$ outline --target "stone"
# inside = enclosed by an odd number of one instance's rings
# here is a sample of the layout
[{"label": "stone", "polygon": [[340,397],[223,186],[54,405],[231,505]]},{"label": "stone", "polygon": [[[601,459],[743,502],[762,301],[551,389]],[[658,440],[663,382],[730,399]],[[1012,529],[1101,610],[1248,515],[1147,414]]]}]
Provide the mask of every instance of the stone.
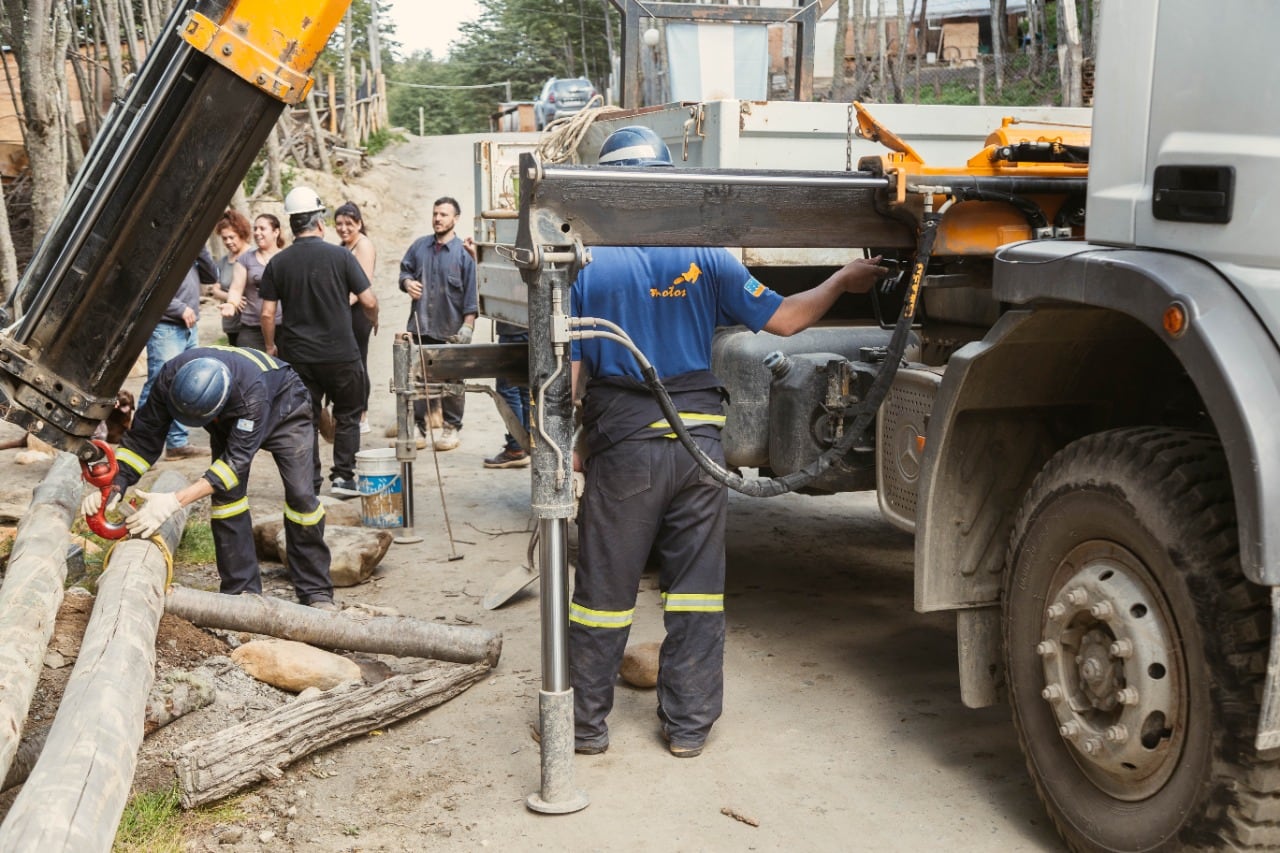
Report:
[{"label": "stone", "polygon": [[[326,526],[325,539],[331,551],[330,573],[334,587],[350,587],[368,580],[387,552],[394,538],[390,531],[346,526]],[[285,534],[283,528],[277,535],[276,545],[282,561],[287,564],[285,557]]]},{"label": "stone", "polygon": [[228,827],[216,835],[219,844],[228,845],[239,843],[243,838],[244,832],[242,828],[238,827]]},{"label": "stone", "polygon": [[326,527],[335,526],[342,526],[357,527],[362,525],[363,517],[359,501],[346,500],[328,495],[322,495],[318,498],[325,508],[326,518]]},{"label": "stone", "polygon": [[634,643],[626,648],[620,670],[620,675],[626,683],[639,688],[651,688],[656,686],[659,660],[660,643],[656,642]]},{"label": "stone", "polygon": [[256,521],[253,525],[253,533],[256,553],[259,560],[280,561],[280,551],[277,546],[277,537],[283,529],[284,523],[283,514],[276,514]]},{"label": "stone", "polygon": [[361,669],[354,661],[300,642],[274,639],[251,641],[234,650],[230,656],[245,672],[257,679],[280,689],[296,693],[312,686],[325,691],[344,682],[361,680]]},{"label": "stone", "polygon": [[[277,545],[278,536],[284,528],[284,518],[282,512],[260,518],[253,524],[253,531],[256,554],[260,560],[284,562],[284,548]],[[323,494],[319,499],[325,510],[326,529],[336,526],[360,527],[363,519],[358,501],[345,501]]]}]

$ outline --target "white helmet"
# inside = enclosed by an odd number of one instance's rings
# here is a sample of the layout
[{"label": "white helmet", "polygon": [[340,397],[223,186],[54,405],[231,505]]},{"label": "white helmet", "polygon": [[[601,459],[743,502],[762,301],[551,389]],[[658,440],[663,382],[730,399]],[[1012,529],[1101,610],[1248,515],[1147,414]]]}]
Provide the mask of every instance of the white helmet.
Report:
[{"label": "white helmet", "polygon": [[284,211],[287,216],[320,212],[325,210],[325,205],[315,191],[309,187],[299,186],[292,189],[286,196],[284,202]]}]

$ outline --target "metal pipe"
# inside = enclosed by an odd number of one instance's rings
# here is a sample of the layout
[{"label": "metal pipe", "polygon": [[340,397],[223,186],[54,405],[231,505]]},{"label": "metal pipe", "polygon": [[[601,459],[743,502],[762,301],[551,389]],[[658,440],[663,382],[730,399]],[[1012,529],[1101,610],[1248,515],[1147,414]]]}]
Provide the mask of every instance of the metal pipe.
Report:
[{"label": "metal pipe", "polygon": [[413,463],[409,461],[403,461],[400,466],[403,524],[401,531],[393,540],[396,544],[409,544],[421,542],[423,538],[415,532],[415,503],[413,489]]},{"label": "metal pipe", "polygon": [[890,178],[873,176],[868,173],[824,172],[744,172],[736,170],[676,170],[644,168],[562,167],[543,165],[542,180],[609,182],[633,182],[651,185],[682,184],[729,186],[777,186],[793,188],[889,189],[893,183]]},{"label": "metal pipe", "polygon": [[539,554],[542,631],[542,690],[549,692],[561,692],[570,689],[567,634],[568,618],[567,527],[567,520],[562,518],[539,519]]}]

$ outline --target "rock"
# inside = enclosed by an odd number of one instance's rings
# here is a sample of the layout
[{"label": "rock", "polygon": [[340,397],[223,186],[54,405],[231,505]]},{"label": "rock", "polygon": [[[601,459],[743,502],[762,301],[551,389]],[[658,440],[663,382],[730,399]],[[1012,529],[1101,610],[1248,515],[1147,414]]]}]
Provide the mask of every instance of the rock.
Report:
[{"label": "rock", "polygon": [[635,643],[626,648],[620,670],[620,674],[623,680],[634,687],[651,688],[656,685],[659,659],[660,643],[656,642]]},{"label": "rock", "polygon": [[59,669],[67,665],[67,660],[61,653],[54,651],[49,651],[45,654],[43,663],[46,668],[55,669]]},{"label": "rock", "polygon": [[326,690],[342,683],[361,679],[361,671],[356,663],[338,655],[302,643],[286,640],[268,639],[249,642],[234,650],[229,657],[254,678],[284,690],[298,692],[310,687]]},{"label": "rock", "polygon": [[55,454],[36,450],[23,450],[14,455],[14,463],[22,465],[41,464],[51,462],[55,458]]},{"label": "rock", "polygon": [[259,559],[264,560],[276,561],[280,560],[280,552],[276,545],[277,537],[283,529],[284,522],[283,514],[276,514],[256,521],[253,526],[253,533],[256,553]]},{"label": "rock", "polygon": [[[342,526],[326,526],[325,539],[331,551],[330,573],[334,587],[353,586],[367,580],[385,555],[394,538],[391,531]],[[276,546],[283,562],[285,553],[285,534],[283,528],[277,535]]]},{"label": "rock", "polygon": [[259,833],[258,837],[259,843],[266,844],[270,842],[275,838],[276,834],[273,830],[265,830]]},{"label": "rock", "polygon": [[335,526],[343,526],[358,527],[362,525],[363,517],[359,501],[346,500],[323,494],[319,499],[325,508],[326,518],[326,527]]},{"label": "rock", "polygon": [[243,838],[244,833],[242,828],[238,827],[228,827],[216,835],[219,844],[227,845],[239,843]]}]

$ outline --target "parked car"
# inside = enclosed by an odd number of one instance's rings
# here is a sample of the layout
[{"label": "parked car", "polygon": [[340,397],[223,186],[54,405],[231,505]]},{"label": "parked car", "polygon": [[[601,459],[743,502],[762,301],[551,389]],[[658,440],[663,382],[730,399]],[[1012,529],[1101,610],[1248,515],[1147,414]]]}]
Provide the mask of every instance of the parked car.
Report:
[{"label": "parked car", "polygon": [[581,110],[597,93],[592,83],[586,78],[549,78],[534,103],[535,123],[537,130],[543,130],[547,124],[558,118],[573,114]]}]

